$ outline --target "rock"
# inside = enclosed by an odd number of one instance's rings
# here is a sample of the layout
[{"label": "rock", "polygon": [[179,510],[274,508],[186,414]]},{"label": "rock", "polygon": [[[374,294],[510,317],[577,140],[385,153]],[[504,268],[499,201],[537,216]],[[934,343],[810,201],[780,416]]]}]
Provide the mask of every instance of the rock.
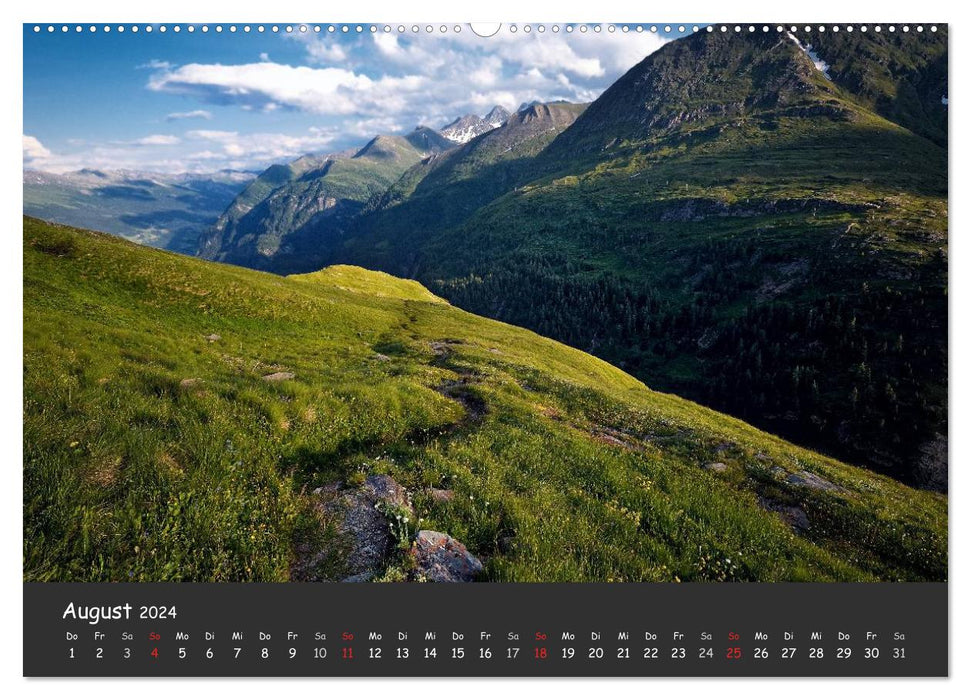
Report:
[{"label": "rock", "polygon": [[785,522],[797,532],[803,532],[810,529],[811,525],[809,518],[803,509],[797,506],[786,505],[770,499],[759,497],[759,505],[766,510],[778,513]]},{"label": "rock", "polygon": [[204,382],[201,378],[185,378],[180,381],[179,387],[186,388],[198,385]]},{"label": "rock", "polygon": [[725,463],[719,462],[712,462],[703,466],[707,470],[712,471],[720,473],[725,471],[729,468]]},{"label": "rock", "polygon": [[427,488],[422,492],[432,500],[439,503],[452,501],[454,497],[454,492],[449,489]]},{"label": "rock", "polygon": [[384,354],[380,353],[375,353],[374,357],[379,361],[384,362],[390,361],[390,357]]},{"label": "rock", "polygon": [[428,530],[420,530],[411,550],[415,563],[414,573],[420,579],[432,582],[453,583],[474,581],[475,576],[484,569],[480,560],[470,553],[465,546],[445,533]]},{"label": "rock", "polygon": [[387,475],[378,474],[367,477],[364,484],[361,489],[372,496],[376,500],[383,501],[397,507],[411,511],[411,507],[406,490],[391,477]]},{"label": "rock", "polygon": [[623,448],[632,449],[632,445],[612,435],[605,432],[597,432],[592,435],[595,440],[600,443]]},{"label": "rock", "polygon": [[794,474],[789,474],[786,480],[789,484],[800,486],[817,490],[834,492],[845,493],[845,489],[813,473],[804,470]]},{"label": "rock", "polygon": [[810,529],[811,525],[808,517],[804,510],[795,506],[789,506],[780,511],[780,514],[787,523],[796,530],[803,531]]},{"label": "rock", "polygon": [[409,516],[414,517],[406,490],[388,475],[370,475],[360,487],[341,490],[337,484],[320,487],[314,491],[324,498],[331,497],[320,506],[325,515],[337,521],[337,530],[348,545],[345,564],[346,577],[342,580],[351,582],[368,580],[381,570],[394,544],[387,515],[378,506],[382,504],[405,511]]},{"label": "rock", "polygon": [[275,372],[262,377],[263,380],[269,382],[275,382],[293,379],[296,375],[292,372]]},{"label": "rock", "polygon": [[206,340],[211,343],[221,340],[221,336],[217,334],[214,333],[209,335],[205,336],[205,340]]},{"label": "rock", "polygon": [[367,582],[371,580],[374,576],[374,572],[369,571],[363,573],[350,576],[346,577],[340,581],[343,583],[358,583]]}]

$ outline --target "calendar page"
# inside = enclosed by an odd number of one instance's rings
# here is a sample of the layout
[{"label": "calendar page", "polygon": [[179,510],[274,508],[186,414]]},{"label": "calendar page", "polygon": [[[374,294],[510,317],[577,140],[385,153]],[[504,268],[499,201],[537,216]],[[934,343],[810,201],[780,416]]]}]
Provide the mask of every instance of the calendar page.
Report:
[{"label": "calendar page", "polygon": [[948,676],[948,28],[946,24],[359,23],[102,23],[26,23],[23,33],[23,554],[24,676]]}]

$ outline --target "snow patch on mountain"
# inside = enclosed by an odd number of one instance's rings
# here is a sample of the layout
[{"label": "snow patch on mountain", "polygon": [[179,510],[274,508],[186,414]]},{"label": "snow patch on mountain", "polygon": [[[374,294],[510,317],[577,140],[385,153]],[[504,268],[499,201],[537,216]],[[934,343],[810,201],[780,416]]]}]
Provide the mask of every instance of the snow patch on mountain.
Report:
[{"label": "snow patch on mountain", "polygon": [[492,130],[494,127],[489,124],[484,120],[476,115],[467,115],[457,119],[440,130],[441,135],[453,142],[463,144],[482,134]]},{"label": "snow patch on mountain", "polygon": [[832,79],[828,71],[830,67],[813,49],[812,44],[804,44],[795,36],[791,32],[787,32],[787,37],[795,43],[810,59],[818,70],[828,79]]},{"label": "snow patch on mountain", "polygon": [[511,113],[503,107],[497,104],[489,113],[484,116],[484,121],[494,128],[497,128],[503,125],[511,115]]},{"label": "snow patch on mountain", "polygon": [[509,111],[498,105],[483,117],[472,114],[461,117],[443,127],[439,130],[440,134],[454,143],[463,144],[478,136],[501,126],[506,122],[511,115]]}]

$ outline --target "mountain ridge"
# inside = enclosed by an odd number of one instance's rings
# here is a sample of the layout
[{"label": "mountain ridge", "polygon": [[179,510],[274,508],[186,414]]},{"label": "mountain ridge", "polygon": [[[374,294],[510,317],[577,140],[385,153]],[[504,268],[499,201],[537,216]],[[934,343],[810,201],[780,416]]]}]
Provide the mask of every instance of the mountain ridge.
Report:
[{"label": "mountain ridge", "polygon": [[378,135],[351,155],[342,154],[302,157],[285,166],[271,166],[243,192],[199,242],[198,254],[204,258],[263,268],[271,266],[270,260],[288,257],[298,261],[317,245],[315,226],[339,231],[362,207],[369,198],[390,186],[403,172],[426,156],[444,147],[445,140],[426,127],[419,127],[405,135]]}]

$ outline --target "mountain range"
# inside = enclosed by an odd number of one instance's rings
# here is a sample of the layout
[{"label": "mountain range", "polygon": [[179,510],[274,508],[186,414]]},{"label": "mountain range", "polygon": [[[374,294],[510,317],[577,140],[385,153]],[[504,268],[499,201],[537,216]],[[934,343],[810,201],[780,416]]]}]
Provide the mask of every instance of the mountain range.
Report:
[{"label": "mountain range", "polygon": [[524,103],[517,112],[464,116],[439,131],[421,126],[409,135],[380,136],[356,152],[307,157],[269,168],[245,188],[199,240],[199,256],[287,275],[343,262],[415,279],[455,306],[541,333],[609,361],[650,385],[705,404],[801,444],[926,489],[947,489],[947,29],[934,34],[812,33],[697,34],[671,42],[635,65],[591,104]]},{"label": "mountain range", "polygon": [[127,170],[84,169],[63,175],[27,169],[23,175],[24,213],[44,219],[108,232],[138,242],[188,254],[196,253],[200,236],[257,174],[240,171],[225,171],[202,174],[168,174]]},{"label": "mountain range", "polygon": [[305,156],[289,164],[270,167],[250,184],[199,240],[199,254],[205,258],[263,269],[299,266],[310,256],[314,257],[321,237],[337,238],[370,199],[383,193],[411,167],[427,157],[451,147],[452,143],[431,128],[420,127],[405,136],[377,136],[357,152],[320,156]]}]

